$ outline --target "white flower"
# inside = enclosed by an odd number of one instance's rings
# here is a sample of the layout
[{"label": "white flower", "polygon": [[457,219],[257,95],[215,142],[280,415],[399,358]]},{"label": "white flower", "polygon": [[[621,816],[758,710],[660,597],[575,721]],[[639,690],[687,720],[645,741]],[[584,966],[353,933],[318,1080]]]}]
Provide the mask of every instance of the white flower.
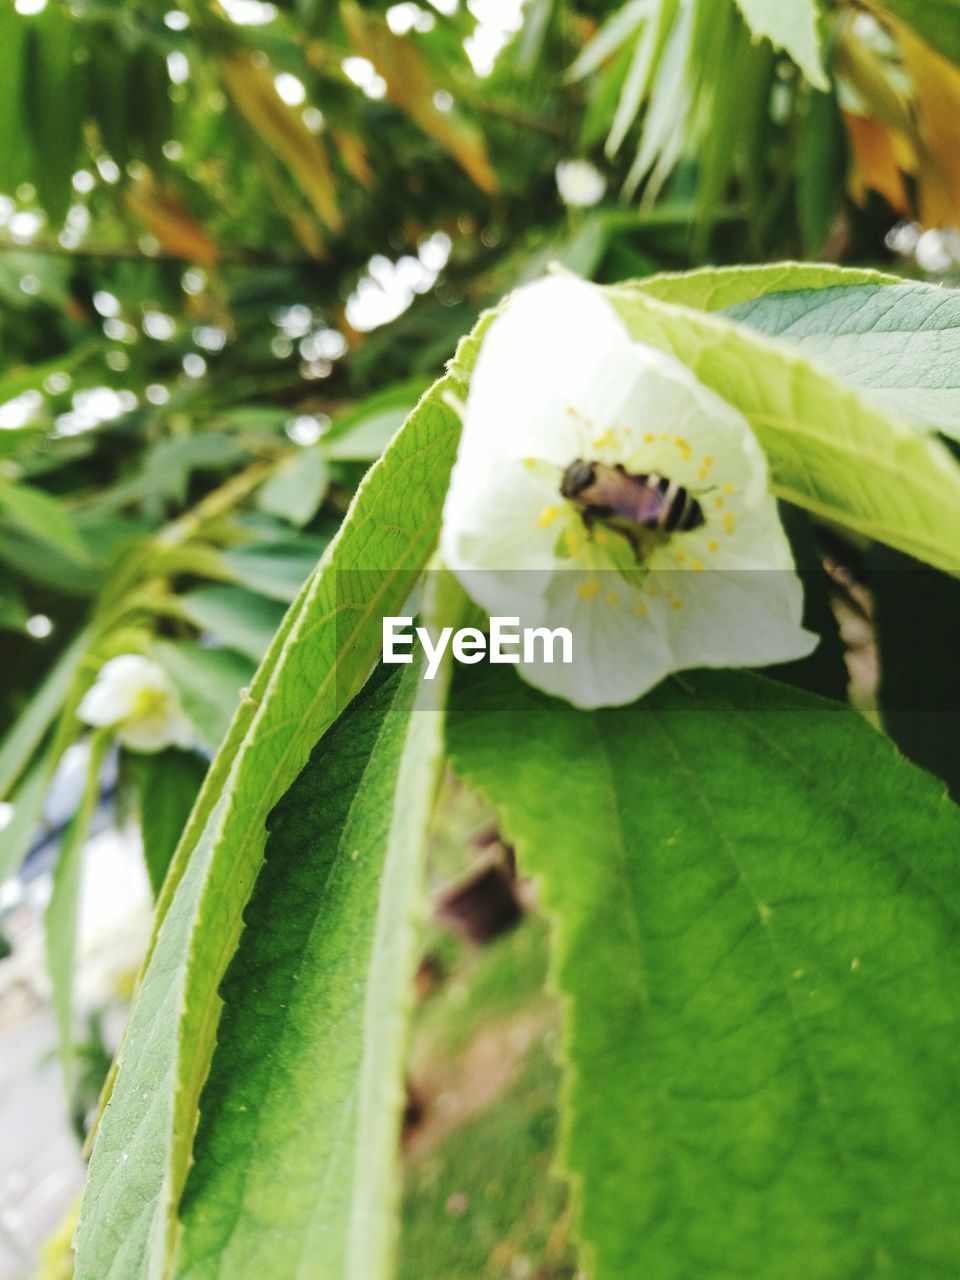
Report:
[{"label": "white flower", "polygon": [[[768,484],[765,458],[745,419],[674,359],[631,340],[619,318],[598,290],[580,281],[554,277],[518,291],[488,329],[471,381],[460,450],[445,505],[440,551],[444,561],[487,613],[519,618],[522,626],[569,627],[574,637],[574,660],[571,665],[521,664],[521,674],[537,686],[586,708],[632,702],[673,671],[694,667],[755,666],[807,656],[818,639],[801,629],[802,589]],[[650,476],[672,482],[674,498],[660,501],[678,516],[686,506],[688,527],[671,532],[588,508],[582,497],[565,498],[560,489],[577,460],[605,468],[655,499]]]},{"label": "white flower", "polygon": [[79,719],[92,726],[113,728],[122,745],[136,752],[158,752],[170,746],[190,747],[197,739],[192,724],[183,711],[178,691],[162,668],[148,658],[135,654],[126,654],[109,660],[101,669],[95,682],[82,699],[77,714]]},{"label": "white flower", "polygon": [[606,180],[599,170],[588,160],[580,159],[571,159],[559,162],[555,170],[556,183],[561,199],[566,205],[576,207],[588,207],[597,204],[603,197],[606,187]]}]

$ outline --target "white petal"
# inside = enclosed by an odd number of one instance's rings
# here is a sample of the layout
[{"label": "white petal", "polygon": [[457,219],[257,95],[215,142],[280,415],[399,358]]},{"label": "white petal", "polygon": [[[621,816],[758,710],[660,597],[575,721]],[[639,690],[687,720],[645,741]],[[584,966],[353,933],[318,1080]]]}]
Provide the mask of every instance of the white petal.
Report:
[{"label": "white petal", "polygon": [[516,292],[487,332],[471,379],[461,452],[469,455],[479,448],[485,455],[544,458],[563,468],[583,453],[592,434],[602,433],[633,378],[629,362],[622,359],[633,347],[619,318],[597,290],[580,281],[560,277],[541,280]]},{"label": "white petal", "polygon": [[110,726],[121,721],[132,712],[136,698],[136,690],[117,682],[98,678],[82,699],[77,710],[77,716],[84,723],[98,727]]},{"label": "white petal", "polygon": [[172,746],[188,747],[195,743],[196,737],[192,724],[177,704],[169,701],[161,708],[146,716],[134,718],[121,725],[117,735],[120,742],[128,749],[143,753],[154,753]]},{"label": "white petal", "polygon": [[[568,570],[555,574],[548,593],[548,608],[540,625],[569,628],[573,635],[574,648],[572,664],[521,664],[520,673],[528,682],[583,709],[627,704],[644,695],[677,667],[672,652],[663,637],[662,600],[647,601],[631,591],[615,573],[609,571],[599,575]],[[584,588],[596,588],[585,597]],[[644,613],[635,612],[640,604]]]}]

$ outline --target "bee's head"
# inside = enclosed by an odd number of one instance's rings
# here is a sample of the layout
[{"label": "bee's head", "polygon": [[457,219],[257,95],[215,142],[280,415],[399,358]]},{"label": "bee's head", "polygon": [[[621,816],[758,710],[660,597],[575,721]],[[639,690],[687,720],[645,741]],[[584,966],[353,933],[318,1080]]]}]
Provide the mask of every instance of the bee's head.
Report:
[{"label": "bee's head", "polygon": [[568,466],[563,475],[560,490],[563,497],[570,500],[575,500],[596,481],[596,473],[595,464],[581,459],[576,459]]}]

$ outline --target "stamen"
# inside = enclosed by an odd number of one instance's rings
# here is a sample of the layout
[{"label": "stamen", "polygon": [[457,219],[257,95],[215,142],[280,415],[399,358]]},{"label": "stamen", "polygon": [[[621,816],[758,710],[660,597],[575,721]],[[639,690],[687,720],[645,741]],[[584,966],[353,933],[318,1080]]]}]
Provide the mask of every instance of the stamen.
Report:
[{"label": "stamen", "polygon": [[719,544],[716,540],[712,540],[707,543],[708,549],[711,553],[716,553],[719,549]]},{"label": "stamen", "polygon": [[724,517],[724,527],[727,534],[731,534],[734,532],[735,524],[735,519],[732,512],[727,512]]},{"label": "stamen", "polygon": [[734,485],[728,483],[723,486],[723,492],[731,496],[735,491]]},{"label": "stamen", "polygon": [[523,459],[523,465],[529,469],[533,469],[536,465],[536,459],[532,457],[527,457]]},{"label": "stamen", "polygon": [[594,440],[594,447],[599,449],[608,447],[612,448],[616,446],[616,433],[612,427]]},{"label": "stamen", "polygon": [[674,610],[678,610],[682,608],[683,604],[683,599],[678,597],[671,602],[671,606]]},{"label": "stamen", "polygon": [[548,528],[556,519],[559,514],[559,510],[557,506],[548,503],[541,511],[538,517],[537,523],[540,528]]},{"label": "stamen", "polygon": [[714,501],[714,504],[717,509],[723,508],[725,504],[725,500],[721,497],[717,496]]},{"label": "stamen", "polygon": [[703,572],[704,568],[704,565],[702,561],[696,558],[693,562],[693,568],[695,572]]},{"label": "stamen", "polygon": [[591,600],[596,598],[600,592],[601,585],[598,579],[592,579],[587,582],[583,583],[577,588],[577,592],[580,597],[585,600]]},{"label": "stamen", "polygon": [[644,616],[647,612],[647,605],[642,601],[640,601],[635,605],[634,612],[637,616]]},{"label": "stamen", "polygon": [[610,591],[606,597],[606,601],[608,605],[613,606],[617,605],[619,601],[619,595],[614,591]]},{"label": "stamen", "polygon": [[580,544],[573,531],[568,529],[563,536],[568,553],[573,558],[579,558],[581,551]]}]

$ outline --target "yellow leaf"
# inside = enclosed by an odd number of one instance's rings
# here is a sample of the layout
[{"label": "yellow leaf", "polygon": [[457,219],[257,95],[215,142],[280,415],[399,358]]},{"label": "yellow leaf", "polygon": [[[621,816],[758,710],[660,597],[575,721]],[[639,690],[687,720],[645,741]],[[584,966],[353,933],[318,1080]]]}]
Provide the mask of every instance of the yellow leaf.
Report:
[{"label": "yellow leaf", "polygon": [[452,110],[448,112],[440,111],[434,103],[435,82],[420,51],[410,39],[394,35],[382,19],[352,3],[343,3],[341,13],[351,42],[374,66],[387,84],[387,98],[449,152],[481,190],[491,194],[498,190],[498,181],[489,162],[482,133]]},{"label": "yellow leaf", "polygon": [[140,180],[127,194],[126,201],[128,208],[143,222],[165,251],[172,256],[206,265],[214,264],[220,257],[218,246],[172,193],[160,188],[151,176]]},{"label": "yellow leaf", "polygon": [[340,233],[344,225],[337,200],[334,174],[326,148],[321,139],[309,131],[298,113],[283,102],[277,93],[270,72],[255,65],[248,55],[235,55],[220,59],[220,70],[227,90],[236,107],[255,131],[286,167],[318,217],[330,231]]},{"label": "yellow leaf", "polygon": [[960,69],[922,40],[906,25],[894,19],[888,21],[896,36],[903,63],[911,78],[922,147],[918,189],[921,221],[928,226],[940,226],[960,223]]},{"label": "yellow leaf", "polygon": [[911,216],[911,205],[898,155],[898,135],[877,120],[853,113],[843,113],[852,149],[853,166],[850,178],[851,193],[858,203],[863,203],[868,189],[879,193],[898,212],[905,217]]}]

